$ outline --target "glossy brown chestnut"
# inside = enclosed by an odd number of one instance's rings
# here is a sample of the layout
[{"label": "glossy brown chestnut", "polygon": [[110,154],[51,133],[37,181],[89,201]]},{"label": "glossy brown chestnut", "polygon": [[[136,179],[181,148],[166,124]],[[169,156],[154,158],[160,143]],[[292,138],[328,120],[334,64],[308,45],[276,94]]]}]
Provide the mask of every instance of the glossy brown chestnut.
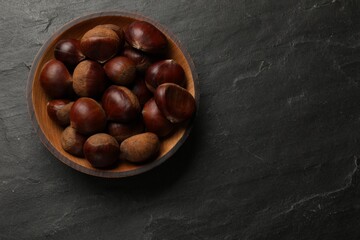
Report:
[{"label": "glossy brown chestnut", "polygon": [[61,137],[61,145],[64,150],[69,153],[75,156],[79,157],[83,157],[83,146],[86,140],[86,137],[80,134],[73,128],[69,126],[62,132]]},{"label": "glossy brown chestnut", "polygon": [[124,34],[123,30],[120,26],[113,24],[101,24],[103,25],[99,25],[94,28],[99,27],[103,27],[108,28],[112,30],[118,35],[119,39],[119,50],[122,50],[124,46],[125,42]]},{"label": "glossy brown chestnut", "polygon": [[55,59],[52,59],[45,63],[41,71],[40,76],[40,83],[46,94],[53,98],[61,98],[66,97],[72,85],[72,80],[71,76],[66,67],[62,62]]},{"label": "glossy brown chestnut", "polygon": [[157,106],[155,101],[152,97],[145,105],[142,111],[143,119],[147,131],[155,133],[156,135],[160,137],[164,137],[170,133],[174,128],[174,124],[169,121],[161,112]]},{"label": "glossy brown chestnut", "polygon": [[161,53],[167,46],[167,39],[165,35],[161,31],[151,24],[147,22],[143,21],[134,21],[124,31],[125,35],[125,39],[129,44],[131,46],[142,51],[150,53]]},{"label": "glossy brown chestnut", "polygon": [[86,159],[90,162],[93,167],[98,168],[106,168],[113,167],[118,160],[119,154],[119,145],[115,138],[107,134],[103,133],[100,133],[93,135],[86,140],[83,151]]},{"label": "glossy brown chestnut", "polygon": [[164,83],[174,83],[180,86],[184,87],[185,85],[185,73],[183,69],[175,60],[171,59],[169,59],[165,60],[159,61],[153,64],[147,69],[145,79],[146,84],[150,91],[154,92],[157,87],[158,86]]},{"label": "glossy brown chestnut", "polygon": [[112,136],[120,143],[124,140],[134,135],[142,133],[144,130],[144,126],[142,121],[138,120],[139,121],[135,121],[128,123],[120,123],[112,122],[108,124],[107,128],[107,132]]},{"label": "glossy brown chestnut", "polygon": [[101,95],[105,89],[106,83],[106,76],[102,66],[98,63],[90,60],[86,60],[79,63],[74,70],[73,77],[73,88],[76,94],[83,97],[95,97]]},{"label": "glossy brown chestnut", "polygon": [[120,145],[120,159],[123,160],[135,163],[141,163],[152,159],[156,157],[156,155],[159,151],[160,147],[160,142],[158,136],[153,133],[148,132],[136,135],[135,135],[124,140]]},{"label": "glossy brown chestnut", "polygon": [[70,114],[70,119],[71,125],[75,130],[84,135],[89,135],[104,131],[105,130],[106,124],[106,116],[104,111],[100,104],[94,100],[90,98],[82,97],[75,101],[71,109]]},{"label": "glossy brown chestnut", "polygon": [[155,101],[159,109],[170,122],[177,123],[184,121],[190,118],[194,114],[196,107],[196,103],[194,97],[185,89],[176,84],[170,83],[164,83],[157,87],[156,91],[154,95]]},{"label": "glossy brown chestnut", "polygon": [[148,56],[143,52],[129,46],[126,46],[121,54],[128,58],[132,60],[135,64],[137,71],[142,72],[146,71],[148,67],[152,64],[152,61],[150,57]]},{"label": "glossy brown chestnut", "polygon": [[120,44],[120,40],[118,36],[114,31],[109,28],[105,27],[95,27],[84,34],[80,42],[81,51],[89,58],[102,63],[106,61],[115,55],[118,51]]},{"label": "glossy brown chestnut", "polygon": [[143,78],[139,76],[138,75],[135,79],[133,87],[131,89],[132,91],[137,97],[141,106],[142,106],[153,96],[152,92],[148,89]]},{"label": "glossy brown chestnut", "polygon": [[85,55],[81,52],[80,47],[80,41],[76,39],[63,39],[58,42],[55,46],[54,53],[55,58],[60,61],[64,63],[67,67],[71,71],[75,68],[78,63],[85,59]]},{"label": "glossy brown chestnut", "polygon": [[139,102],[137,98],[130,90],[125,87],[112,85],[104,93],[102,99],[102,105],[106,113],[108,120],[113,121],[124,123],[130,122],[138,117],[141,109]]},{"label": "glossy brown chestnut", "polygon": [[70,111],[73,104],[74,103],[69,101],[71,100],[63,99],[55,99],[57,100],[52,100],[47,103],[47,112],[50,118],[58,124],[64,127],[70,125]]},{"label": "glossy brown chestnut", "polygon": [[133,81],[135,77],[136,71],[135,65],[133,61],[126,57],[120,56],[113,58],[107,62],[104,66],[105,73],[112,82],[118,85],[126,86],[130,85]]}]

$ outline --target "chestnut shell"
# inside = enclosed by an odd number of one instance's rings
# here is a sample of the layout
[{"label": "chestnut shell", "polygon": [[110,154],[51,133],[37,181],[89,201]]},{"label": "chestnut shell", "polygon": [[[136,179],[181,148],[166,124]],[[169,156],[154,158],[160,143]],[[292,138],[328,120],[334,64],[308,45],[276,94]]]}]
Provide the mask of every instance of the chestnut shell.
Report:
[{"label": "chestnut shell", "polygon": [[114,56],[118,52],[120,44],[120,40],[118,36],[114,31],[109,28],[105,27],[95,27],[84,34],[80,42],[81,51],[89,58],[102,63],[108,60]]},{"label": "chestnut shell", "polygon": [[129,123],[122,123],[112,122],[108,123],[107,130],[108,134],[112,136],[120,143],[126,139],[134,135],[142,133],[144,130],[144,126],[143,121],[139,120],[137,121],[133,121]]},{"label": "chestnut shell", "polygon": [[171,59],[166,59],[168,60],[162,60],[157,62],[153,64],[147,69],[146,74],[145,80],[146,84],[150,91],[154,92],[156,88],[160,85],[164,83],[173,83],[183,87],[185,87],[185,73],[183,69],[175,60]]},{"label": "chestnut shell", "polygon": [[192,117],[196,109],[196,103],[194,97],[185,89],[176,84],[170,83],[165,83],[159,86],[158,86],[154,95],[155,101],[160,110],[169,121],[174,123],[178,123],[186,120]]},{"label": "chestnut shell", "polygon": [[84,145],[83,149],[85,157],[91,164],[93,167],[100,168],[108,168],[113,166],[118,161],[119,151],[119,145],[116,140],[116,139],[109,135],[104,133],[100,133],[93,135],[87,139]]},{"label": "chestnut shell", "polygon": [[78,63],[85,59],[85,55],[81,52],[80,47],[80,41],[76,39],[63,39],[58,42],[55,46],[54,53],[55,58],[60,61],[64,63],[71,72],[74,68],[75,68]]},{"label": "chestnut shell", "polygon": [[42,68],[39,81],[46,94],[53,98],[63,98],[67,96],[70,91],[72,84],[72,78],[66,67],[62,62],[55,59],[52,59],[46,62]]},{"label": "chestnut shell", "polygon": [[123,49],[122,55],[132,60],[135,64],[137,71],[141,72],[145,72],[147,69],[152,63],[152,61],[150,57],[143,52],[131,47],[127,46]]},{"label": "chestnut shell", "polygon": [[94,61],[88,60],[80,62],[74,70],[73,77],[73,88],[76,94],[82,97],[96,97],[101,95],[105,89],[106,83],[106,76],[103,67],[98,63]]},{"label": "chestnut shell", "polygon": [[69,126],[62,132],[61,137],[61,145],[64,150],[69,153],[75,156],[79,157],[83,157],[83,146],[86,140],[86,137],[78,133],[75,129],[70,126]]},{"label": "chestnut shell", "polygon": [[107,28],[112,30],[118,35],[119,39],[119,50],[123,48],[125,43],[124,33],[122,28],[120,26],[113,24],[100,24],[102,25],[98,25],[94,28],[98,27],[102,27]]},{"label": "chestnut shell", "polygon": [[147,22],[143,21],[134,21],[124,31],[125,35],[125,39],[129,44],[131,46],[142,51],[150,53],[162,53],[167,46],[167,39],[165,35],[161,31],[151,24]]},{"label": "chestnut shell", "polygon": [[163,137],[169,134],[174,128],[174,124],[169,121],[161,112],[157,106],[155,101],[152,97],[145,105],[142,111],[143,119],[147,131],[152,132],[159,136],[159,137]]},{"label": "chestnut shell", "polygon": [[128,58],[123,56],[119,56],[113,58],[107,62],[104,66],[105,73],[112,82],[118,85],[128,86],[132,83],[136,75],[136,70],[134,62]]},{"label": "chestnut shell", "polygon": [[52,100],[47,103],[47,112],[50,118],[58,124],[64,127],[69,125],[70,123],[70,111],[73,104],[74,103],[67,99],[55,99],[57,100]]},{"label": "chestnut shell", "polygon": [[142,163],[150,160],[154,158],[159,151],[160,147],[160,143],[159,139],[156,134],[148,132],[144,133],[138,134],[128,138],[120,144],[120,159],[134,163]]},{"label": "chestnut shell", "polygon": [[143,78],[144,77],[137,76],[134,81],[134,84],[131,89],[132,91],[137,97],[141,106],[143,106],[153,95],[153,94],[147,87]]},{"label": "chestnut shell", "polygon": [[96,133],[101,132],[105,129],[106,125],[106,115],[103,109],[99,103],[92,99],[86,97],[82,97],[75,101],[71,109],[70,114],[70,118],[71,126],[77,130],[80,133],[84,135],[91,135]]},{"label": "chestnut shell", "polygon": [[125,123],[129,122],[135,119],[139,116],[141,109],[139,102],[137,98],[128,88],[120,86],[112,85],[104,93],[102,99],[102,105],[106,113],[108,120],[113,121]]}]

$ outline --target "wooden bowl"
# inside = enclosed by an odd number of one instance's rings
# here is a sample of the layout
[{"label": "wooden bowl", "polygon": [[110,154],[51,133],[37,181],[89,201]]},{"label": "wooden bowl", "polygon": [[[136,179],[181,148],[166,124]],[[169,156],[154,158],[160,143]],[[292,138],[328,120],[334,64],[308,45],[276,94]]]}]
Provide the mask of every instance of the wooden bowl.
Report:
[{"label": "wooden bowl", "polygon": [[96,169],[91,166],[88,161],[83,158],[78,158],[71,155],[64,151],[61,146],[60,140],[63,129],[53,122],[49,117],[46,110],[46,104],[50,98],[45,93],[40,85],[39,78],[40,72],[42,67],[46,62],[54,57],[53,53],[55,44],[61,39],[72,38],[80,39],[86,31],[100,24],[115,24],[123,27],[136,20],[142,20],[150,22],[166,35],[169,43],[167,58],[175,59],[185,70],[187,82],[187,89],[195,98],[198,110],[199,96],[197,78],[192,60],[186,51],[170,32],[156,22],[142,16],[134,14],[119,12],[102,12],[81,17],[69,22],[53,34],[50,38],[42,47],[35,58],[28,78],[27,89],[27,97],[29,112],[36,131],[39,135],[42,142],[54,156],[67,165],[81,172],[99,177],[114,178],[126,177],[136,175],[147,171],[159,165],[171,157],[179,148],[184,142],[188,136],[192,125],[193,119],[184,123],[172,134],[168,137],[161,140],[160,154],[154,161],[141,165],[134,165],[129,163],[121,162],[116,168],[109,170]]}]

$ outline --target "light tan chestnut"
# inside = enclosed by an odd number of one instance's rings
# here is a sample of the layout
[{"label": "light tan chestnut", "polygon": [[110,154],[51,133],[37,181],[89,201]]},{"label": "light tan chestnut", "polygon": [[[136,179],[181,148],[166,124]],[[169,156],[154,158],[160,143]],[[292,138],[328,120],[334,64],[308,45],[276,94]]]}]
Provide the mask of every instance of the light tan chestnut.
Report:
[{"label": "light tan chestnut", "polygon": [[138,134],[126,139],[121,143],[120,148],[120,159],[134,163],[140,163],[148,161],[156,157],[159,151],[160,147],[160,143],[159,139],[156,134],[147,132],[147,133]]},{"label": "light tan chestnut", "polygon": [[86,140],[86,137],[80,134],[73,128],[69,126],[62,132],[61,139],[61,145],[64,150],[69,153],[75,156],[79,157],[83,157],[83,146]]},{"label": "light tan chestnut", "polygon": [[98,63],[90,60],[86,60],[79,63],[76,67],[73,74],[73,88],[75,92],[78,96],[87,97],[93,97],[100,96],[105,89],[106,81],[106,77],[105,72],[102,66]]}]

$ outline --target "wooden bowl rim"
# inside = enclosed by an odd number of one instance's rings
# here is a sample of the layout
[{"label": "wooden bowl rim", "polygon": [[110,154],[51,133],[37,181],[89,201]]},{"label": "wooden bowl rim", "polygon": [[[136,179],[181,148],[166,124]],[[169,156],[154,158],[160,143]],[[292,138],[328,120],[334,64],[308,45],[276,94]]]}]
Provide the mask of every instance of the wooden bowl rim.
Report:
[{"label": "wooden bowl rim", "polygon": [[[97,12],[78,17],[70,21],[54,32],[49,39],[45,42],[37,53],[33,61],[28,77],[26,91],[26,95],[29,115],[35,130],[44,146],[58,159],[65,164],[76,170],[89,175],[106,178],[121,178],[133,176],[146,172],[158,166],[170,158],[183,144],[188,137],[192,129],[194,120],[198,114],[199,104],[199,86],[198,77],[196,73],[194,64],[188,52],[173,34],[159,23],[149,18],[136,13],[117,11],[104,11],[102,12]],[[127,171],[119,172],[115,172],[98,169],[92,169],[75,163],[60,153],[51,143],[47,138],[45,134],[42,130],[37,120],[35,113],[35,108],[33,104],[32,92],[32,88],[37,67],[44,53],[52,42],[60,35],[67,30],[83,21],[87,21],[91,19],[95,19],[101,17],[113,16],[126,17],[137,20],[141,20],[149,22],[158,28],[170,38],[180,50],[184,56],[189,66],[193,81],[196,105],[196,111],[193,117],[190,121],[183,135],[177,143],[163,156],[155,161],[143,165],[138,168]]]}]

